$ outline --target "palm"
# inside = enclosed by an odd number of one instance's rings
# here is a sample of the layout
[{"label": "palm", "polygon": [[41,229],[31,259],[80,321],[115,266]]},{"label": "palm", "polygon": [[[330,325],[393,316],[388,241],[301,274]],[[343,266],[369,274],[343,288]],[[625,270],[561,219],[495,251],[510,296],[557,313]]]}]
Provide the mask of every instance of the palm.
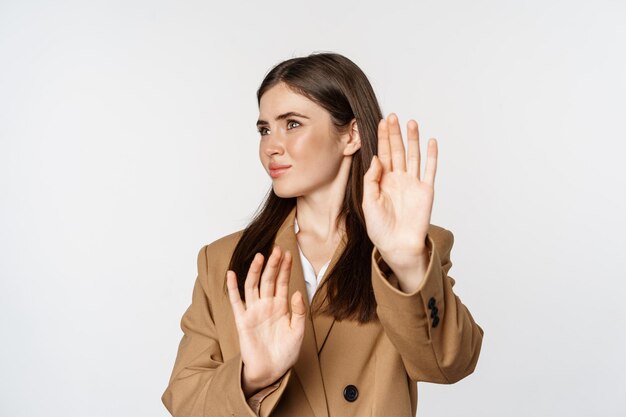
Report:
[{"label": "palm", "polygon": [[363,203],[363,208],[368,235],[374,244],[383,252],[393,255],[398,263],[408,262],[407,258],[420,251],[424,247],[426,235],[429,226],[434,196],[434,179],[436,170],[437,152],[436,140],[429,141],[428,156],[424,179],[420,179],[420,160],[418,127],[416,122],[408,122],[408,163],[397,117],[392,113],[388,121],[383,119],[379,124],[378,133],[378,155],[365,175]]},{"label": "palm", "polygon": [[245,282],[245,306],[240,297],[235,274],[231,271],[226,272],[229,296],[235,317],[235,321],[239,337],[241,355],[247,378],[261,385],[272,383],[286,372],[297,360],[304,334],[305,307],[303,298],[299,291],[293,294],[291,302],[293,312],[290,317],[288,306],[288,293],[291,265],[291,253],[287,250],[282,260],[280,247],[275,247],[261,276],[261,271],[263,264],[263,255],[257,254],[254,259]]},{"label": "palm", "polygon": [[260,374],[271,373],[275,369],[276,374],[282,374],[285,363],[295,363],[301,343],[301,329],[291,327],[291,322],[286,299],[275,297],[270,298],[263,298],[252,304],[247,308],[239,326],[240,347],[243,361],[249,366],[251,374]]}]

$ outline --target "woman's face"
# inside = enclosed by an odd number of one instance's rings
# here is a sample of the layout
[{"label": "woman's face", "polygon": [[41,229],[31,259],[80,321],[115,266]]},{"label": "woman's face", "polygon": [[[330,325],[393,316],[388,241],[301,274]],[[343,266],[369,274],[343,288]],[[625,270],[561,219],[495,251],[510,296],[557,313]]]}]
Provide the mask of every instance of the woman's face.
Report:
[{"label": "woman's face", "polygon": [[[276,195],[285,198],[307,195],[318,189],[331,188],[346,155],[351,155],[358,149],[351,140],[348,144],[347,134],[341,137],[334,131],[329,112],[306,97],[293,91],[284,83],[280,82],[265,92],[260,100],[258,128],[260,136],[259,156],[266,171],[272,178],[273,188]],[[273,171],[273,164],[288,165],[288,169]]]}]

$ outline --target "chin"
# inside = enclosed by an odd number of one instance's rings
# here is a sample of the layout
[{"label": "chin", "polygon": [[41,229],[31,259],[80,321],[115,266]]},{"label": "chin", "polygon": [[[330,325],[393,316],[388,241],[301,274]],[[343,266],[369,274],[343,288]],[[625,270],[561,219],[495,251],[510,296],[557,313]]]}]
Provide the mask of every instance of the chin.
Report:
[{"label": "chin", "polygon": [[298,194],[281,189],[281,187],[273,187],[274,194],[279,197],[282,198],[291,198],[299,196],[299,194]]},{"label": "chin", "polygon": [[286,184],[278,184],[274,182],[272,185],[273,191],[275,195],[281,198],[289,198],[298,197],[303,195],[302,189],[299,189],[294,187],[290,187]]}]

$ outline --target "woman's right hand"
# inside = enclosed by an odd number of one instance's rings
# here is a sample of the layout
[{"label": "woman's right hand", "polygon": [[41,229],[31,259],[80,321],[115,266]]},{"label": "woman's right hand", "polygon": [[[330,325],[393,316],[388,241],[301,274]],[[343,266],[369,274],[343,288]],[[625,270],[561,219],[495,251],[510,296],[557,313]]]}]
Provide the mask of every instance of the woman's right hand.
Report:
[{"label": "woman's right hand", "polygon": [[[281,260],[282,249],[275,245],[263,272],[263,254],[256,253],[245,281],[245,292],[246,306],[242,302],[237,285],[237,277],[233,270],[227,270],[227,282],[229,297],[233,310],[238,334],[243,365],[242,386],[246,397],[258,390],[272,384],[297,362],[304,334],[306,309],[301,291],[296,291],[291,298],[292,313],[290,318],[288,307],[288,290],[292,260],[291,253],[287,250]],[[259,278],[261,282],[259,292]]]}]

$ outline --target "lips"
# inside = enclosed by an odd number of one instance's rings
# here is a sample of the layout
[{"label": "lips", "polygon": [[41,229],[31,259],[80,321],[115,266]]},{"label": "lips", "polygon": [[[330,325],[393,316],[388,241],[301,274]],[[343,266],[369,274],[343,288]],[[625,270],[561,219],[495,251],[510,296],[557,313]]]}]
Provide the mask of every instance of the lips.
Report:
[{"label": "lips", "polygon": [[270,164],[270,175],[272,178],[276,178],[281,175],[289,169],[292,166],[288,165]]},{"label": "lips", "polygon": [[284,164],[270,163],[269,165],[269,169],[271,170],[275,170],[279,169],[286,168],[290,167],[291,165]]}]

